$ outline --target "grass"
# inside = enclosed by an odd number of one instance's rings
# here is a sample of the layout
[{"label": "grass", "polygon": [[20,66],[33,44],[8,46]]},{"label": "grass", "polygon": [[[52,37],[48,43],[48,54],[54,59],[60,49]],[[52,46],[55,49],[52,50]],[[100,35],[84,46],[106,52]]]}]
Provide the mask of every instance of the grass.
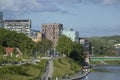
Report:
[{"label": "grass", "polygon": [[47,60],[42,60],[41,62],[35,65],[36,64],[32,65],[34,64],[27,64],[20,66],[13,65],[9,66],[2,66],[0,69],[0,80],[36,80],[40,77],[42,76],[45,71],[46,65]]},{"label": "grass", "polygon": [[63,58],[59,58],[54,60],[54,68],[53,77],[62,77],[66,75],[71,75],[78,72],[80,69],[81,71],[81,66],[76,63],[76,62],[71,59],[67,57]]}]

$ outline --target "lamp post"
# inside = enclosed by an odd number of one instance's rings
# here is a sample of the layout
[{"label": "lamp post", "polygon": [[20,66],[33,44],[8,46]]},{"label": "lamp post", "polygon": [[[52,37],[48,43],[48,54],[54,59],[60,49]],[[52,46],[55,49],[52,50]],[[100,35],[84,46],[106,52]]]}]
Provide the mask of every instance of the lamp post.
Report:
[{"label": "lamp post", "polygon": [[92,47],[92,57],[94,54],[94,47]]}]

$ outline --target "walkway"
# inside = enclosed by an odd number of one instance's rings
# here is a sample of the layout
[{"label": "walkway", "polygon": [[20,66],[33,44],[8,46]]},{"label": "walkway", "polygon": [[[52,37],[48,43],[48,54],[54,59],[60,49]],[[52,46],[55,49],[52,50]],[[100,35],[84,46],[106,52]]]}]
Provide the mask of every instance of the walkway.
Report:
[{"label": "walkway", "polygon": [[53,59],[49,59],[47,64],[46,71],[44,75],[44,76],[43,80],[50,80],[48,79],[52,78],[53,70]]},{"label": "walkway", "polygon": [[88,70],[82,73],[76,74],[73,78],[72,76],[71,80],[78,80],[85,77],[90,73],[90,69],[85,69]]},{"label": "walkway", "polygon": [[63,79],[61,80],[80,80],[80,79],[85,77],[90,73],[90,69],[86,69],[88,70],[82,73],[80,72],[71,77]]}]

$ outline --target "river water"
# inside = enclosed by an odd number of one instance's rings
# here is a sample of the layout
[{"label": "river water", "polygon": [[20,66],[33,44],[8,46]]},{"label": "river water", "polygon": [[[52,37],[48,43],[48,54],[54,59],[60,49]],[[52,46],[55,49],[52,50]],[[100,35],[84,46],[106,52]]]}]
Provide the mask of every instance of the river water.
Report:
[{"label": "river water", "polygon": [[120,80],[120,65],[118,66],[98,66],[94,67],[94,71],[93,71],[89,74],[83,79],[80,80]]}]

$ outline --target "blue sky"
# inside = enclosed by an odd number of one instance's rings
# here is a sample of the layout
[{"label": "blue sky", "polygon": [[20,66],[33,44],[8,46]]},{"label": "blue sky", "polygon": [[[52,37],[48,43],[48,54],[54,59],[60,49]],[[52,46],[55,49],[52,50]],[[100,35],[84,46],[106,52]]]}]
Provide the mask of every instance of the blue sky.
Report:
[{"label": "blue sky", "polygon": [[0,0],[0,11],[2,11],[4,15],[4,19],[31,19],[32,21],[32,29],[37,30],[41,30],[41,25],[44,23],[61,23],[64,25],[64,29],[68,29],[72,28],[77,31],[79,31],[79,33],[81,37],[98,36],[107,36],[116,35],[120,35],[120,0]]}]

